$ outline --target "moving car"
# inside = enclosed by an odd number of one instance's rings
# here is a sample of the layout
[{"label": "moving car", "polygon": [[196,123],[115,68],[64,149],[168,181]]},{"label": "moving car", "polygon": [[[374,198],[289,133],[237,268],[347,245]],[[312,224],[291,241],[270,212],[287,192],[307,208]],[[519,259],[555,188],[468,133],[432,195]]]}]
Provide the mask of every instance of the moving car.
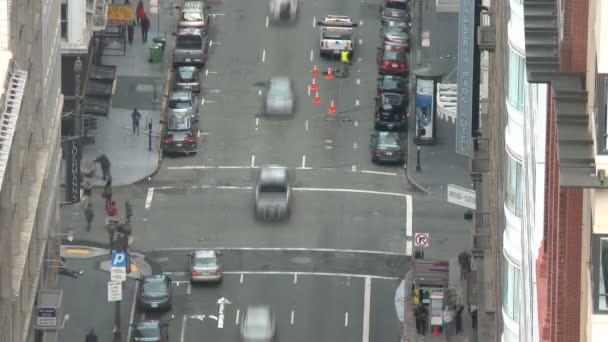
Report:
[{"label": "moving car", "polygon": [[384,129],[393,130],[391,129],[401,130],[405,129],[407,125],[407,106],[408,102],[406,97],[396,94],[387,93],[375,98],[375,121],[374,127],[377,129]]},{"label": "moving car", "polygon": [[207,41],[208,37],[207,33],[199,28],[181,28],[176,34],[176,43],[174,51],[173,62],[174,66],[184,64],[202,66],[205,64],[208,45]]},{"label": "moving car", "polygon": [[402,142],[397,132],[376,132],[370,136],[370,146],[372,157],[372,162],[404,162],[403,147]]},{"label": "moving car", "polygon": [[145,276],[140,280],[140,286],[138,290],[137,303],[139,308],[145,311],[161,309],[170,310],[172,305],[172,296],[171,279],[165,275],[151,275]]},{"label": "moving car", "polygon": [[338,55],[345,49],[349,51],[351,58],[355,50],[354,31],[353,27],[357,27],[357,24],[353,23],[350,17],[341,15],[329,15],[324,18],[324,21],[317,22],[318,25],[322,26],[321,30],[320,45],[320,56],[331,55],[333,56]]},{"label": "moving car", "polygon": [[243,342],[269,342],[273,341],[275,334],[275,316],[269,306],[263,305],[257,305],[255,306],[249,306],[246,310],[242,321],[241,330],[241,335]]},{"label": "moving car", "polygon": [[190,115],[182,113],[169,113],[165,133],[163,139],[163,153],[168,154],[181,153],[190,154],[194,154],[198,152],[197,141],[197,133],[192,123],[192,119]]},{"label": "moving car", "polygon": [[147,320],[135,323],[131,325],[133,327],[131,337],[131,342],[168,342],[168,323],[163,321],[155,320]]},{"label": "moving car", "polygon": [[292,82],[288,77],[277,77],[272,79],[268,83],[268,88],[266,92],[265,108],[264,112],[267,114],[294,114],[295,99]]},{"label": "moving car", "polygon": [[209,18],[206,12],[207,8],[204,1],[198,0],[191,0],[193,1],[186,0],[181,6],[177,6],[180,10],[177,25],[178,28],[198,28],[204,31],[208,30],[207,29],[207,25]]},{"label": "moving car", "polygon": [[389,44],[385,44],[377,49],[377,61],[379,68],[379,74],[402,75],[407,75],[409,68],[407,57],[407,52],[404,46]]},{"label": "moving car", "polygon": [[409,22],[409,0],[385,0],[380,10],[381,16],[381,21],[396,20],[404,21]]},{"label": "moving car", "polygon": [[380,30],[380,36],[384,43],[388,43],[405,46],[406,50],[410,48],[410,38],[408,25],[406,23],[399,21],[385,21],[383,26]]},{"label": "moving car", "polygon": [[408,90],[409,82],[409,77],[405,76],[385,75],[379,78],[378,77],[377,94],[379,96],[388,93],[393,93],[402,95],[407,97],[409,92]]},{"label": "moving car", "polygon": [[297,19],[298,0],[270,0],[269,7],[270,19],[273,21],[288,20],[293,21]]},{"label": "moving car", "polygon": [[180,66],[175,69],[174,80],[174,90],[183,90],[195,92],[199,93],[201,89],[200,74],[200,69],[194,66]]},{"label": "moving car", "polygon": [[264,220],[278,220],[287,219],[290,215],[291,190],[287,168],[280,166],[274,166],[273,165],[260,168],[255,191],[255,210],[256,218]]},{"label": "moving car", "polygon": [[188,254],[188,259],[190,278],[190,282],[222,282],[222,267],[219,260],[220,252],[212,250],[198,250]]}]

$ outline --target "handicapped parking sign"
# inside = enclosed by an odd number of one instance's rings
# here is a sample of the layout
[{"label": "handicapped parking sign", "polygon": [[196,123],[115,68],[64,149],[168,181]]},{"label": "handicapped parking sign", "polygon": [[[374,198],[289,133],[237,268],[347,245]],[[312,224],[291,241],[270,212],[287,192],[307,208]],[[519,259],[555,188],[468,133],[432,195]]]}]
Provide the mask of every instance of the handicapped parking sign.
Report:
[{"label": "handicapped parking sign", "polygon": [[127,261],[126,252],[112,251],[111,256],[111,266],[114,267],[126,267],[127,265]]}]

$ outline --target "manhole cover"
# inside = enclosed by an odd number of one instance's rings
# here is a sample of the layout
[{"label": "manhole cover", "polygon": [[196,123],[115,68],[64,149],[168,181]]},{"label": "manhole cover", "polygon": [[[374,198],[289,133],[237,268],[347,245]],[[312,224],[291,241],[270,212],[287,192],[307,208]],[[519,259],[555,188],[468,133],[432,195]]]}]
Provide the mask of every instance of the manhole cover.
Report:
[{"label": "manhole cover", "polygon": [[294,263],[300,264],[304,264],[309,263],[311,262],[311,258],[307,257],[295,257],[290,260]]}]

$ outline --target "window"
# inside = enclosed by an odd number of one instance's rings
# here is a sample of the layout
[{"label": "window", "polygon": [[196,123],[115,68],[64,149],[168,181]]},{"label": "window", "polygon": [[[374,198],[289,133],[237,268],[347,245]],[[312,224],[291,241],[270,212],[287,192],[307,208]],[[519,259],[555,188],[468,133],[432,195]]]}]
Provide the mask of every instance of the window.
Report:
[{"label": "window", "polygon": [[506,164],[504,187],[505,199],[505,203],[508,209],[510,209],[516,216],[521,216],[522,212],[522,164],[507,153]]},{"label": "window", "polygon": [[517,322],[519,321],[520,301],[520,270],[512,264],[506,256],[503,256],[502,283],[502,301],[503,311],[512,319]]},{"label": "window", "polygon": [[508,78],[508,84],[507,99],[511,105],[520,111],[524,111],[524,88],[526,80],[525,71],[525,58],[516,53],[512,48],[509,48]]},{"label": "window", "polygon": [[60,16],[61,30],[61,37],[63,38],[67,38],[67,32],[68,4],[66,3],[61,3],[61,12]]},{"label": "window", "polygon": [[593,251],[594,255],[593,261],[594,275],[594,312],[599,313],[608,314],[608,235],[594,235]]}]

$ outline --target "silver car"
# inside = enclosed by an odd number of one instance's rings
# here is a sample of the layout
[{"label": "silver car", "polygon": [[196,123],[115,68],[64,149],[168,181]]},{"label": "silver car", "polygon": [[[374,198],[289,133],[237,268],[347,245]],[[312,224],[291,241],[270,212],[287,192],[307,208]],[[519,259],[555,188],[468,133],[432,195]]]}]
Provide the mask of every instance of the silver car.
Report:
[{"label": "silver car", "polygon": [[288,77],[277,77],[270,80],[268,84],[268,88],[266,92],[265,109],[265,114],[292,114],[295,106],[295,99],[292,82]]},{"label": "silver car", "polygon": [[269,8],[270,18],[272,21],[289,20],[294,21],[297,17],[298,0],[270,0]]},{"label": "silver car", "polygon": [[190,282],[222,282],[222,267],[219,260],[220,252],[212,250],[198,250],[188,254],[190,278]]},{"label": "silver car", "polygon": [[246,311],[241,326],[241,337],[244,342],[270,342],[274,340],[275,330],[275,316],[269,306],[263,305],[259,305],[255,306],[249,306]]},{"label": "silver car", "polygon": [[195,98],[194,94],[190,91],[182,90],[174,90],[169,97],[167,109],[168,111],[167,116],[171,118],[171,115],[179,115],[177,116],[189,115],[191,119],[194,123],[198,122],[198,103]]},{"label": "silver car", "polygon": [[279,220],[286,219],[290,216],[291,192],[287,168],[279,166],[268,166],[260,168],[255,193],[255,213],[257,218],[263,220]]}]

